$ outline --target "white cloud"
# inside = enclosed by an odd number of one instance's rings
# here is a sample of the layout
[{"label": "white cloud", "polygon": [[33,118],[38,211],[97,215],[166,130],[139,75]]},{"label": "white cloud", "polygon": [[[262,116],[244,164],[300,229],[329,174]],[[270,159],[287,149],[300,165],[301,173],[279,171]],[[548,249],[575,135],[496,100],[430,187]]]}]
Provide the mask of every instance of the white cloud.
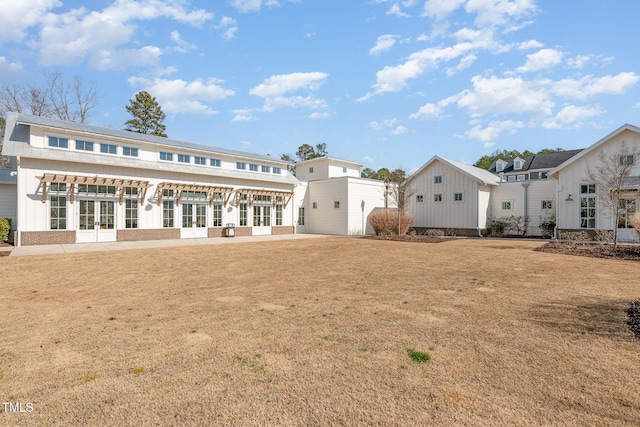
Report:
[{"label": "white cloud", "polygon": [[377,55],[383,52],[390,50],[395,44],[398,37],[397,35],[383,35],[378,37],[377,40],[376,45],[369,50],[369,55]]},{"label": "white cloud", "polygon": [[570,99],[584,100],[599,95],[615,95],[622,94],[637,84],[640,79],[640,76],[632,72],[622,72],[615,76],[609,75],[601,77],[587,76],[580,79],[564,79],[553,82],[549,81],[544,82],[549,85],[552,93],[558,96]]},{"label": "white cloud", "polygon": [[369,163],[374,163],[374,158],[365,155],[363,158],[364,162]]},{"label": "white cloud", "polygon": [[310,120],[311,119],[323,119],[327,118],[331,116],[331,114],[327,112],[314,112],[309,115]]},{"label": "white cloud", "polygon": [[545,120],[542,124],[543,128],[557,129],[566,127],[567,125],[571,125],[574,127],[579,127],[583,125],[585,120],[590,120],[606,112],[600,106],[590,107],[584,107],[572,105],[568,105],[561,109],[556,116]]},{"label": "white cloud", "polygon": [[[270,7],[277,6],[281,6],[282,1],[274,0],[233,0],[230,2],[232,7],[236,8],[239,12],[243,13],[252,12],[256,12],[260,11],[263,6]],[[295,3],[300,0],[288,0]]]},{"label": "white cloud", "polygon": [[533,113],[534,115],[547,116],[551,114],[554,103],[550,96],[536,85],[518,77],[500,78],[493,76],[487,78],[479,76],[475,76],[472,81],[474,87],[472,91],[464,91],[458,100],[458,107],[467,108],[472,117],[478,117],[486,114],[527,113]]},{"label": "white cloud", "polygon": [[559,51],[554,49],[542,49],[535,53],[527,55],[527,61],[525,65],[517,68],[517,70],[521,72],[531,72],[551,68],[561,63],[563,54]]},{"label": "white cloud", "polygon": [[382,130],[384,128],[376,121],[372,121],[366,126],[373,130],[378,131],[378,130]]},{"label": "white cloud", "polygon": [[637,108],[636,109],[640,108],[640,102],[639,102],[635,104],[634,104],[633,108]]},{"label": "white cloud", "polygon": [[573,58],[569,58],[567,61],[567,65],[572,68],[582,69],[593,57],[592,55],[579,55]]},{"label": "white cloud", "polygon": [[483,128],[480,124],[467,131],[462,135],[457,135],[468,139],[477,140],[484,143],[485,147],[493,145],[498,136],[504,133],[515,134],[517,130],[525,127],[524,123],[520,121],[507,120],[505,121],[491,121],[488,126]]},{"label": "white cloud", "polygon": [[405,13],[401,10],[399,5],[398,3],[394,3],[386,13],[388,15],[390,15],[400,17],[409,17],[409,15]]},{"label": "white cloud", "polygon": [[471,54],[462,58],[456,67],[448,68],[446,73],[447,77],[451,77],[458,72],[468,68],[476,61],[477,57],[476,55]]},{"label": "white cloud", "polygon": [[412,119],[430,119],[437,118],[441,117],[442,113],[442,109],[439,105],[432,103],[428,103],[419,108],[418,112],[410,115],[409,117]]},{"label": "white cloud", "polygon": [[543,44],[537,41],[532,39],[525,42],[520,43],[518,46],[518,50],[523,50],[538,49],[543,47]]},{"label": "white cloud", "polygon": [[534,0],[469,0],[464,9],[469,13],[476,13],[475,24],[479,27],[503,25],[513,27],[518,20],[533,15],[537,10]]},{"label": "white cloud", "polygon": [[173,50],[180,53],[185,53],[189,51],[197,48],[198,47],[194,44],[189,43],[183,40],[179,32],[174,30],[170,34],[171,39],[176,45]]},{"label": "white cloud", "polygon": [[233,39],[238,31],[237,23],[235,19],[229,17],[223,16],[220,21],[216,28],[217,29],[221,30],[223,34],[223,38],[227,41]]},{"label": "white cloud", "polygon": [[396,127],[396,128],[392,130],[391,134],[395,136],[400,135],[406,133],[408,129],[404,126],[400,125]]},{"label": "white cloud", "polygon": [[223,82],[215,78],[211,78],[205,81],[196,80],[189,82],[180,79],[172,80],[156,78],[152,80],[139,77],[131,77],[128,81],[133,86],[138,86],[149,92],[153,96],[157,98],[158,102],[166,113],[188,113],[200,115],[209,115],[217,113],[202,102],[207,102],[218,101],[235,94],[233,90],[225,89],[219,85]]},{"label": "white cloud", "polygon": [[452,12],[464,4],[466,0],[427,0],[424,6],[423,15],[424,15],[436,20],[443,20]]},{"label": "white cloud", "polygon": [[55,0],[22,0],[11,2],[11,5],[5,3],[0,9],[0,41],[21,41],[26,35],[26,30],[31,27],[38,25],[49,10],[62,5],[61,1]]},{"label": "white cloud", "polygon": [[[84,62],[87,57],[89,63],[100,68],[116,68],[127,66],[126,62],[131,61],[130,65],[144,65],[155,62],[161,52],[159,48],[153,46],[137,49],[122,47],[130,42],[135,32],[135,21],[166,18],[196,26],[200,25],[214,16],[203,9],[186,10],[183,2],[179,0],[164,1],[158,0],[144,0],[135,2],[126,0],[118,0],[101,11],[88,11],[84,8],[71,10],[63,14],[48,13],[42,20],[42,27],[40,37],[40,60],[44,65],[77,64]],[[153,59],[148,55],[155,50]],[[135,56],[138,51],[140,56]]]},{"label": "white cloud", "polygon": [[253,111],[250,109],[235,109],[237,110],[233,110],[234,116],[232,120],[232,122],[236,122],[251,121],[255,120],[255,116],[253,115]]},{"label": "white cloud", "polygon": [[20,76],[23,71],[22,63],[16,62],[12,62],[8,61],[4,56],[0,56],[0,80],[6,82],[14,79]]},{"label": "white cloud", "polygon": [[322,99],[317,99],[312,96],[290,96],[293,92],[304,91],[310,92],[317,91],[326,80],[328,76],[326,73],[318,72],[301,72],[288,74],[272,76],[259,85],[250,90],[250,94],[263,98],[265,101],[263,111],[273,111],[280,108],[299,108],[318,109],[326,107],[326,102]]}]

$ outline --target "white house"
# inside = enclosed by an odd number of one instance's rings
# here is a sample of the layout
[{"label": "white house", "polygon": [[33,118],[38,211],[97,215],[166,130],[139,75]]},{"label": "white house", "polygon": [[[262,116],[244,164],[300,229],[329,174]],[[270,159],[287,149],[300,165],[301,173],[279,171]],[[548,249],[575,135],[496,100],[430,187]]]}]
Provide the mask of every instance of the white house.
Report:
[{"label": "white house", "polygon": [[[636,213],[636,207],[640,201],[638,193],[640,189],[640,168],[638,156],[640,152],[640,128],[625,124],[549,172],[550,176],[556,180],[557,188],[556,218],[558,231],[587,231],[594,236],[596,230],[612,230],[617,227],[620,241],[637,241],[637,236],[629,224],[629,217]],[[603,184],[590,180],[588,171],[597,167],[604,159],[611,161],[614,168],[618,164],[632,164],[631,172],[622,183],[622,199],[619,207],[621,215],[620,222],[616,224],[614,213],[603,206],[603,194],[613,189],[599,187]]]},{"label": "white house", "polygon": [[296,213],[292,201],[295,187],[300,183],[287,169],[287,163],[272,157],[195,144],[148,135],[13,113],[8,113],[3,154],[17,158],[15,171],[17,180],[15,211],[16,245],[208,237],[223,236],[226,224],[234,224],[236,235],[282,234],[293,233]]},{"label": "white house", "polygon": [[0,168],[0,218],[9,218],[12,223],[12,229],[15,229],[16,223],[16,215],[17,185],[16,187],[17,179],[17,175],[15,168]]},{"label": "white house", "polygon": [[486,170],[440,157],[435,155],[409,178],[407,189],[407,199],[406,210],[413,215],[413,227],[419,232],[428,229],[437,228],[458,235],[478,236],[485,232],[490,215],[490,202],[492,190],[499,185],[500,177]]},{"label": "white house", "polygon": [[296,164],[296,177],[303,183],[296,192],[296,202],[302,207],[306,225],[303,229],[298,226],[298,231],[303,232],[320,234],[353,235],[375,234],[368,220],[369,215],[375,209],[384,207],[385,187],[382,181],[360,178],[362,164],[326,156],[318,158],[305,161]]}]

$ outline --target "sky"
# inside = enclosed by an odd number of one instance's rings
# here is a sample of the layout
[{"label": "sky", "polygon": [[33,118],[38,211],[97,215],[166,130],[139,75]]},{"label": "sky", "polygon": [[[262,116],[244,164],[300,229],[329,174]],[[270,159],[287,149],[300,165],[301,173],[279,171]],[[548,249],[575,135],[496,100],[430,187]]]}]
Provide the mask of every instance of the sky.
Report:
[{"label": "sky", "polygon": [[85,84],[96,84],[101,98],[88,119],[91,124],[121,129],[130,117],[125,108],[138,91],[148,90],[166,112],[166,134],[174,139],[279,157],[284,153],[294,154],[300,145],[326,143],[330,156],[362,163],[365,167],[416,170],[435,155],[470,164],[496,150],[574,149],[587,147],[626,123],[640,125],[640,56],[638,52],[640,3],[636,0],[583,0],[579,2],[549,0],[127,0],[22,0],[0,10],[0,84],[42,85],[44,73],[60,73],[69,80],[79,75]]}]

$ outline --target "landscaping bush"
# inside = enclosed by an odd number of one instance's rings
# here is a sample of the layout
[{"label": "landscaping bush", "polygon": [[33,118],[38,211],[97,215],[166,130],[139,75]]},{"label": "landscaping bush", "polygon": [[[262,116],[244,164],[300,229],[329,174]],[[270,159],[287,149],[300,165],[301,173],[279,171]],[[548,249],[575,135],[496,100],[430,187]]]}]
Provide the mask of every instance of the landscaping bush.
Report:
[{"label": "landscaping bush", "polygon": [[[373,212],[369,217],[369,221],[376,235],[398,235],[398,211],[394,209],[382,209]],[[411,228],[413,217],[406,212],[402,214],[400,221],[400,235],[404,235]]]},{"label": "landscaping bush", "polygon": [[11,219],[7,218],[0,218],[0,243],[3,243],[9,240],[9,235],[11,228]]},{"label": "landscaping bush", "polygon": [[494,219],[491,221],[490,228],[490,234],[493,236],[497,236],[503,234],[505,229],[505,222],[499,219]]},{"label": "landscaping bush", "polygon": [[549,238],[553,236],[556,225],[555,213],[552,213],[544,217],[541,216],[540,219],[539,227],[543,238]]}]

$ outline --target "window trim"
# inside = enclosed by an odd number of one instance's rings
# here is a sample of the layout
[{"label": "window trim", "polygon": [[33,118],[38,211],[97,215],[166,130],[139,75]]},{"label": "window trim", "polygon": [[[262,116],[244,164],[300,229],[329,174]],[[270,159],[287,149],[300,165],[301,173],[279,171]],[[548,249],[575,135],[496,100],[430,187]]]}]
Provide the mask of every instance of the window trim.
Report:
[{"label": "window trim", "polygon": [[117,155],[117,148],[118,148],[117,144],[101,143],[100,142],[100,147],[99,151],[101,154],[116,155]]},{"label": "window trim", "polygon": [[435,175],[434,178],[434,184],[443,184],[443,175]]},{"label": "window trim", "polygon": [[[65,137],[61,137],[48,135],[47,142],[47,146],[51,148],[53,148],[68,149],[69,145],[69,139]],[[57,141],[55,145],[51,143],[53,138]],[[61,147],[60,140],[65,141],[63,145]]]},{"label": "window trim", "polygon": [[464,201],[463,192],[458,192],[454,193],[454,202],[462,202]]},{"label": "window trim", "polygon": [[511,211],[512,209],[512,201],[502,201],[501,204],[501,210],[507,210]]}]

